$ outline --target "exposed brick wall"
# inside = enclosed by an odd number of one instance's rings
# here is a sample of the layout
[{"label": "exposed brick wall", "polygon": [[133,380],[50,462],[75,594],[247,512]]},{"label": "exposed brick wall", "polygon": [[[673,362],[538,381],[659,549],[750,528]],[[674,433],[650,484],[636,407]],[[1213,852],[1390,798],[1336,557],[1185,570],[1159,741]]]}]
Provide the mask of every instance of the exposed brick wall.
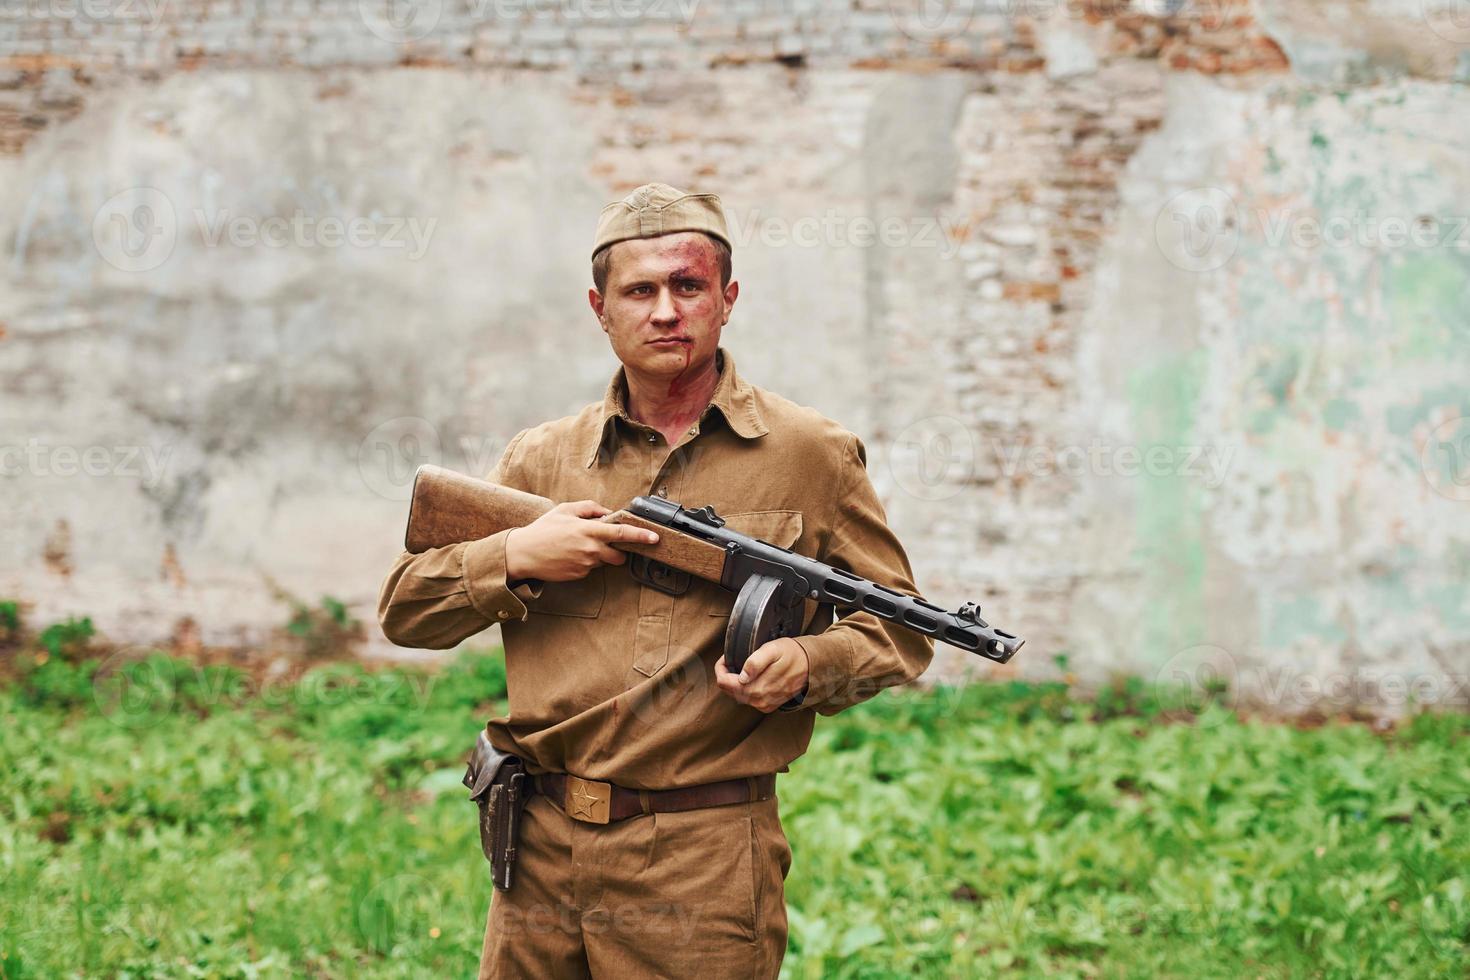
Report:
[{"label": "exposed brick wall", "polygon": [[[0,152],[16,153],[35,132],[74,115],[90,89],[121,73],[153,77],[167,72],[231,68],[435,66],[574,71],[581,78],[635,85],[639,72],[720,69],[776,62],[798,69],[858,68],[918,71],[958,67],[995,77],[1044,71],[1047,61],[1037,38],[1043,25],[1065,21],[1093,33],[1105,60],[1144,60],[1180,70],[1220,73],[1278,72],[1286,66],[1280,49],[1258,29],[1244,0],[1210,0],[1170,16],[1149,16],[1123,0],[961,0],[949,20],[925,24],[905,0],[732,0],[583,0],[576,4],[531,0],[422,0],[402,29],[376,14],[368,0],[0,0]],[[1078,135],[1062,129],[1053,135],[1065,145]]]}]

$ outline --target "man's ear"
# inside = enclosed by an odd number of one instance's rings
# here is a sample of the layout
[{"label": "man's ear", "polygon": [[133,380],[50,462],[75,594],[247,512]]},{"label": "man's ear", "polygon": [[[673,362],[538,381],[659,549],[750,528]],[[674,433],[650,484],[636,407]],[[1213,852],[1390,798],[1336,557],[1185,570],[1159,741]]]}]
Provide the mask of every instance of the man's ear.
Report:
[{"label": "man's ear", "polygon": [[604,314],[604,299],[594,286],[589,288],[588,297],[589,303],[605,334],[608,329]]},{"label": "man's ear", "polygon": [[739,282],[733,279],[724,289],[725,310],[723,324],[728,323],[728,320],[739,293]]}]

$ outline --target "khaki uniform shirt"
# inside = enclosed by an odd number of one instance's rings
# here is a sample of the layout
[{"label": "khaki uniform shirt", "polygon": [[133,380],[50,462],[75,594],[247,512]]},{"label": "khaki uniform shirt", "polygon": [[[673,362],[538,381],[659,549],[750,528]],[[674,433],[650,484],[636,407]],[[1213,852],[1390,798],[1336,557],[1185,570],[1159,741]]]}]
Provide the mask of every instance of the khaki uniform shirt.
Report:
[{"label": "khaki uniform shirt", "polygon": [[[856,610],[833,622],[829,609],[807,600],[805,634],[796,638],[809,657],[809,688],[801,708],[766,714],[730,699],[713,680],[735,594],[697,578],[678,598],[636,583],[626,566],[601,566],[579,582],[507,583],[504,531],[479,540],[399,557],[380,591],[379,618],[387,638],[405,647],[448,648],[494,623],[502,624],[510,710],[486,726],[492,744],[525,758],[532,772],[563,772],[637,789],[664,789],[785,770],[808,746],[816,713],[830,714],[919,675],[933,657],[933,640]],[[602,399],[577,414],[519,432],[487,479],[562,502],[589,499],[618,510],[638,495],[658,495],[690,508],[712,505],[731,528],[915,595],[908,559],[867,476],[865,449],[859,438],[817,412],[741,380],[731,354],[721,347],[718,385],[702,418],[670,447],[659,432],[628,417],[624,371],[620,367]]]}]

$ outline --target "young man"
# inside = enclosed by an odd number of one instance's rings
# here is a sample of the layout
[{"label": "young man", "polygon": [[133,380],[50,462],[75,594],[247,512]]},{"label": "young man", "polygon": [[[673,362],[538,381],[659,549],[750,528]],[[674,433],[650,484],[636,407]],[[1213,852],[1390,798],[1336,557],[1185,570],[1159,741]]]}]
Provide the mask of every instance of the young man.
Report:
[{"label": "young man", "polygon": [[379,616],[386,636],[402,646],[448,648],[497,621],[502,626],[510,700],[508,714],[487,723],[491,743],[523,759],[537,786],[523,811],[513,887],[493,894],[479,976],[776,976],[784,954],[787,926],[783,887],[791,856],[778,816],[774,777],[807,749],[816,713],[830,714],[920,674],[933,656],[932,640],[858,611],[832,622],[808,601],[803,636],[776,639],[756,650],[737,677],[726,670],[721,652],[733,596],[698,578],[678,597],[636,583],[614,541],[655,540],[650,532],[595,520],[639,495],[657,495],[693,508],[711,505],[732,528],[915,595],[910,566],[866,474],[865,448],[856,436],[815,411],[744,381],[720,339],[740,290],[730,276],[730,243],[719,199],[649,183],[602,211],[596,232],[590,305],[622,366],[599,401],[568,417],[524,430],[513,439],[488,479],[563,502],[532,524],[463,544],[400,556],[383,586]]}]

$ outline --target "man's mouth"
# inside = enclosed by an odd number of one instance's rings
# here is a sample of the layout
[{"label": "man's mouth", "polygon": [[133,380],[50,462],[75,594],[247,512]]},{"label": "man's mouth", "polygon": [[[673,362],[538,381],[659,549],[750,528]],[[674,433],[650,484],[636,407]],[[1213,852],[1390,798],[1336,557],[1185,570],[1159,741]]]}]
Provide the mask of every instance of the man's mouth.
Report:
[{"label": "man's mouth", "polygon": [[690,343],[692,342],[691,338],[685,337],[666,337],[649,341],[649,345],[660,346],[673,346]]}]

